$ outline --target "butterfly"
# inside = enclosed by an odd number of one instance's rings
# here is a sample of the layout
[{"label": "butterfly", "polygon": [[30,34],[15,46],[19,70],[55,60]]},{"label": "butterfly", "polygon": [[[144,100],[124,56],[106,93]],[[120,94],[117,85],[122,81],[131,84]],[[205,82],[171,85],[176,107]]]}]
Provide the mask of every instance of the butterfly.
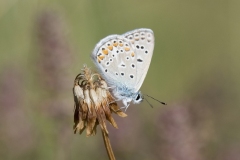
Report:
[{"label": "butterfly", "polygon": [[143,101],[143,95],[139,90],[145,78],[149,68],[153,53],[154,47],[154,32],[150,29],[141,28],[130,31],[121,35],[110,35],[104,38],[97,43],[91,55],[93,61],[100,72],[101,76],[105,79],[111,89],[113,94],[117,100],[122,100],[125,109],[127,109],[131,102],[137,104]]}]

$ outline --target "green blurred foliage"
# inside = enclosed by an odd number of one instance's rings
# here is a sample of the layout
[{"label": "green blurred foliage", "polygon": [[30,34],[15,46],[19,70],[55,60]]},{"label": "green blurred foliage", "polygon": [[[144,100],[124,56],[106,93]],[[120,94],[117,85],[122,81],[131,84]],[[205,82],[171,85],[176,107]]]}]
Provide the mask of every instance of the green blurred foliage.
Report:
[{"label": "green blurred foliage", "polygon": [[[20,83],[21,108],[15,109],[23,115],[24,121],[19,121],[16,115],[15,124],[9,123],[1,122],[0,155],[5,159],[107,159],[100,133],[93,137],[87,138],[83,135],[74,135],[72,131],[73,119],[73,99],[71,90],[75,76],[79,73],[82,66],[86,64],[94,69],[94,66],[90,59],[90,54],[97,42],[106,36],[112,34],[121,34],[137,28],[151,28],[155,35],[155,50],[149,71],[141,89],[142,92],[168,103],[168,106],[162,106],[154,101],[150,102],[156,107],[152,108],[145,102],[138,106],[131,105],[127,112],[128,117],[124,119],[116,118],[119,130],[111,129],[110,138],[118,132],[122,133],[118,138],[123,134],[122,141],[126,142],[124,152],[120,148],[112,148],[117,154],[117,159],[160,159],[155,139],[159,133],[156,127],[158,118],[165,109],[173,104],[193,105],[198,104],[196,108],[202,108],[209,113],[207,120],[214,124],[210,127],[213,133],[203,146],[203,159],[216,159],[223,150],[227,150],[229,146],[240,144],[239,114],[240,78],[239,70],[240,48],[240,22],[239,18],[240,14],[239,1],[235,0],[181,0],[157,1],[153,0],[143,1],[131,0],[125,1],[103,0],[99,1],[77,0],[68,1],[64,0],[39,1],[35,0],[0,0],[0,81],[9,68],[14,67],[21,76],[21,81],[16,77],[16,83]],[[56,98],[53,93],[49,93],[48,88],[39,83],[38,67],[37,62],[41,52],[38,42],[38,16],[47,10],[57,14],[64,25],[66,41],[71,49],[71,62],[64,72],[68,73],[67,89]],[[51,100],[64,100],[63,108],[59,114],[56,106],[52,111],[59,115],[45,114],[50,110],[40,108],[45,105]],[[24,151],[20,145],[14,149],[18,142],[18,137],[13,143],[9,134],[13,132],[22,133],[27,124],[27,136],[20,137],[24,145],[25,139],[29,144]],[[4,131],[6,124],[21,126],[14,129],[9,133]],[[126,143],[134,137],[136,145]],[[12,111],[1,113],[12,115]],[[128,126],[130,121],[133,126]],[[138,131],[133,132],[134,128]]]}]

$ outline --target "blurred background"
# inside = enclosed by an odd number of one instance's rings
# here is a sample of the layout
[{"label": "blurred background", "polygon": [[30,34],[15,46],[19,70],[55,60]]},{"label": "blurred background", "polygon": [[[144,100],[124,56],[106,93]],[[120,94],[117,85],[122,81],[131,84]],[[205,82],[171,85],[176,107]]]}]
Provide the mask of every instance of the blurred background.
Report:
[{"label": "blurred background", "polygon": [[155,101],[148,99],[155,108],[151,108],[146,102],[139,105],[131,105],[127,111],[128,117],[124,118],[114,117],[120,129],[108,125],[111,142],[117,159],[162,160],[238,160],[240,156],[240,106],[240,76],[239,71],[240,45],[240,0],[181,0],[157,1],[153,0],[143,1],[135,0],[121,1],[107,0],[95,1],[83,0],[79,1],[53,0],[0,0],[0,7],[0,148],[0,159],[49,160],[56,159],[60,160],[73,159],[90,160],[94,159],[105,160],[107,156],[99,128],[96,136],[86,138],[85,132],[81,135],[74,135],[72,130],[73,122],[73,104],[72,88],[74,79],[85,63],[95,71],[95,67],[90,58],[90,54],[98,41],[111,34],[121,34],[137,28],[151,28],[155,35],[155,48],[151,65],[141,91],[169,104],[164,106]]}]

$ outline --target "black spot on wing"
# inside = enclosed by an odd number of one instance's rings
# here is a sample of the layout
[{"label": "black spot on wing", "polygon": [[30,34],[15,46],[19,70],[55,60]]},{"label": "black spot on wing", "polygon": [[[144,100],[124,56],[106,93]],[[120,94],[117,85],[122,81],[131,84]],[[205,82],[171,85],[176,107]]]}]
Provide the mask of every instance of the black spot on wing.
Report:
[{"label": "black spot on wing", "polygon": [[139,62],[143,62],[143,60],[139,58],[139,59],[136,60]]}]

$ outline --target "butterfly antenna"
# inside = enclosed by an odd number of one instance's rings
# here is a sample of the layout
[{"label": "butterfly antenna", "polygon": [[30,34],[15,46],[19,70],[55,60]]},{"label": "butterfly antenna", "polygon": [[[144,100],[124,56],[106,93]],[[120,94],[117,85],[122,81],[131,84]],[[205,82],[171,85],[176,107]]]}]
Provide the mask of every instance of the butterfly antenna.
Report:
[{"label": "butterfly antenna", "polygon": [[154,100],[159,102],[160,103],[164,105],[168,105],[166,103],[158,100],[150,96],[145,94],[147,96],[153,99]]},{"label": "butterfly antenna", "polygon": [[149,105],[153,108],[153,105],[151,104],[150,103],[146,98],[145,99]]}]

